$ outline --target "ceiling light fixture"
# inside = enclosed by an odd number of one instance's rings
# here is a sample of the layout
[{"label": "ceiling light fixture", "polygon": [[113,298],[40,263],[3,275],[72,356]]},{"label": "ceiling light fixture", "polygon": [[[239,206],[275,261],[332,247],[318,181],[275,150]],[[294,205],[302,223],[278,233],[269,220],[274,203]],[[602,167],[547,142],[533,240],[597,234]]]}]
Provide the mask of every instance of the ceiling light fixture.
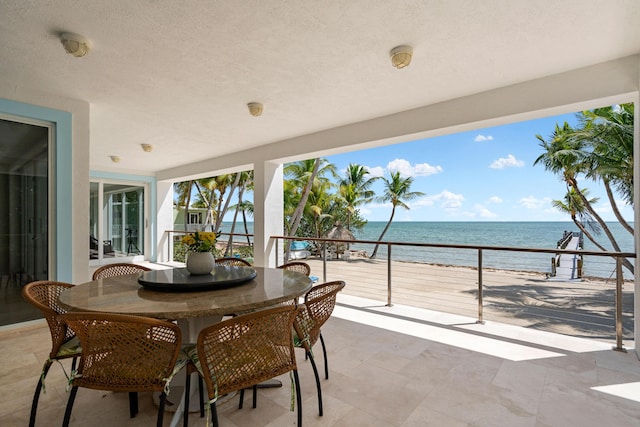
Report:
[{"label": "ceiling light fixture", "polygon": [[119,156],[111,155],[113,156],[109,156],[112,162],[115,163],[119,163],[121,159],[120,158]]},{"label": "ceiling light fixture", "polygon": [[153,146],[150,144],[140,144],[144,152],[151,152],[153,150]]},{"label": "ceiling light fixture", "polygon": [[401,69],[407,67],[411,63],[413,51],[412,47],[406,45],[402,45],[394,48],[390,51],[390,55],[392,64],[395,68]]},{"label": "ceiling light fixture", "polygon": [[247,104],[247,106],[251,115],[256,117],[261,115],[263,111],[263,104],[256,102],[251,102]]},{"label": "ceiling light fixture", "polygon": [[61,42],[66,52],[76,57],[84,57],[90,51],[91,47],[91,42],[86,38],[80,35],[73,33],[61,33],[60,38]]}]

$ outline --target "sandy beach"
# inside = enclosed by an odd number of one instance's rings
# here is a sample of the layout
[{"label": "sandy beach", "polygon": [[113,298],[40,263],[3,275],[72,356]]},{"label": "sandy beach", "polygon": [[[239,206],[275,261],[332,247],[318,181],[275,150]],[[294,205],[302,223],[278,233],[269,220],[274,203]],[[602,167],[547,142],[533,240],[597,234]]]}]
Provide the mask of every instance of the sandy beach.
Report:
[{"label": "sandy beach", "polygon": [[[483,294],[483,320],[496,321],[581,337],[597,338],[615,344],[615,280],[603,280],[587,278],[581,281],[557,282],[548,280],[544,274],[528,272],[491,269],[485,268],[482,272]],[[391,261],[391,304],[401,304],[478,318],[478,272],[475,268]],[[388,291],[388,265],[386,260],[372,260],[362,257],[352,257],[350,261],[338,260],[326,260],[326,281],[344,280],[347,284],[343,292],[347,294],[377,300],[382,305],[387,303]],[[623,286],[623,322],[624,338],[630,341],[633,337],[633,283],[625,282]],[[319,258],[304,259],[312,267],[312,275],[319,277],[319,282],[323,282],[323,260]]]}]

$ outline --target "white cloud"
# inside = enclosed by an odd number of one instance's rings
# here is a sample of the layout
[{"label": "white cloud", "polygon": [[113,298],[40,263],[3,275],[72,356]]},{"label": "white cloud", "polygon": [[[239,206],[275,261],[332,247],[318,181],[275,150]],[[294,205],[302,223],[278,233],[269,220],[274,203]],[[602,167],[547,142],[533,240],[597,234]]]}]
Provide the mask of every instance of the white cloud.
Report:
[{"label": "white cloud", "polygon": [[358,210],[361,215],[365,217],[372,214],[372,210],[366,207],[359,207]]},{"label": "white cloud", "polygon": [[432,206],[438,204],[439,207],[447,209],[456,209],[461,207],[464,200],[464,196],[460,194],[456,194],[448,191],[449,190],[444,190],[438,194],[424,197],[420,199],[416,202],[411,205],[416,206]]},{"label": "white cloud", "polygon": [[504,200],[497,196],[491,196],[487,201],[487,203],[495,204],[499,204],[503,202],[503,201]]},{"label": "white cloud", "polygon": [[491,163],[489,168],[496,169],[504,169],[510,167],[522,167],[525,165],[524,161],[518,160],[512,154],[508,154],[507,158],[500,158]]},{"label": "white cloud", "polygon": [[377,166],[379,167],[374,167],[364,166],[365,170],[372,176],[370,177],[380,177],[384,176],[385,171],[384,168]]},{"label": "white cloud", "polygon": [[546,197],[542,199],[539,199],[533,196],[530,196],[519,199],[519,203],[520,205],[528,209],[539,209],[547,205],[551,202],[550,198]]},{"label": "white cloud", "polygon": [[413,202],[411,202],[411,206],[417,207],[426,206],[434,206],[437,200],[437,196],[427,196],[419,199]]},{"label": "white cloud", "polygon": [[[373,202],[375,203],[370,203],[365,206],[367,207],[365,208],[370,209],[391,208],[392,206],[390,202],[381,203],[377,202]],[[362,209],[362,207],[359,207],[359,209]]]},{"label": "white cloud", "polygon": [[475,206],[474,204],[474,210],[478,212],[479,216],[483,218],[494,218],[498,216],[496,214],[492,212],[484,206],[480,204],[476,204]]},{"label": "white cloud", "polygon": [[487,135],[487,136],[480,134],[474,138],[475,143],[476,142],[490,141],[493,140],[493,136]]},{"label": "white cloud", "polygon": [[465,197],[460,194],[455,194],[445,190],[440,193],[441,197],[441,206],[445,208],[460,208]]},{"label": "white cloud", "polygon": [[409,161],[402,159],[395,159],[387,164],[386,169],[390,172],[399,172],[402,177],[426,176],[439,173],[443,170],[441,166],[432,166],[427,163],[423,163],[412,166]]}]

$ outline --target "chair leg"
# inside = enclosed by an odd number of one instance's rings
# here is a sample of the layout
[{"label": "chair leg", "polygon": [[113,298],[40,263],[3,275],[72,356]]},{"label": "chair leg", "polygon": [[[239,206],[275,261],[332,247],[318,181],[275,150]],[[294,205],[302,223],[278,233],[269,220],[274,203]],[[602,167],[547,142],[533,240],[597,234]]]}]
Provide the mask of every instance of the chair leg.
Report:
[{"label": "chair leg", "polygon": [[157,419],[157,427],[163,427],[163,419],[165,407],[166,398],[166,394],[164,391],[160,394],[159,399],[159,405]]},{"label": "chair leg", "polygon": [[39,397],[42,388],[43,380],[47,375],[52,363],[51,361],[47,360],[44,365],[36,387],[33,399],[31,410],[29,423],[29,427],[35,427],[35,422]]},{"label": "chair leg", "polygon": [[138,393],[136,392],[129,392],[130,417],[130,418],[134,418],[137,414],[139,410],[138,405]]},{"label": "chair leg", "polygon": [[186,375],[185,384],[185,392],[183,415],[183,426],[186,427],[188,426],[189,409],[190,401],[190,388],[191,376],[188,372]]},{"label": "chair leg", "polygon": [[319,335],[321,343],[324,358],[325,374],[325,379],[329,379],[328,363],[327,358],[327,354],[324,340],[321,331]]},{"label": "chair leg", "polygon": [[239,400],[239,404],[238,409],[242,409],[243,408],[244,394],[244,389],[241,389],[240,392]]},{"label": "chair leg", "polygon": [[78,390],[78,386],[73,386],[71,390],[69,396],[64,416],[63,423],[63,427],[68,427],[69,425],[72,409],[76,395]]},{"label": "chair leg", "polygon": [[253,385],[252,390],[253,388],[253,408],[255,409],[257,406],[257,389],[258,391],[257,385]]},{"label": "chair leg", "polygon": [[315,362],[312,354],[309,354],[309,358],[311,362],[316,382],[318,399],[319,412],[319,416],[323,416],[323,411],[322,396],[321,385],[319,376]]},{"label": "chair leg", "polygon": [[218,417],[217,414],[216,403],[214,402],[210,404],[210,408],[212,419],[212,421],[213,427],[219,427]]},{"label": "chair leg", "polygon": [[198,375],[199,387],[199,400],[200,416],[202,419],[205,415],[204,402],[204,388],[202,376]]},{"label": "chair leg", "polygon": [[298,375],[297,370],[293,370],[295,387],[296,393],[297,407],[298,411],[297,418],[298,421],[297,426],[300,427],[302,426],[302,408],[301,395],[300,384]]}]

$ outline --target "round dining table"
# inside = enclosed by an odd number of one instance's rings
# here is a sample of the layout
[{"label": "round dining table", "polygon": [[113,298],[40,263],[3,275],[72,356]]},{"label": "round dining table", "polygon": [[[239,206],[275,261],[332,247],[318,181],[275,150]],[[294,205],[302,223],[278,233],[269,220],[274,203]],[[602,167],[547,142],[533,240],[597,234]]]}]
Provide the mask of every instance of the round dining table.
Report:
[{"label": "round dining table", "polygon": [[[60,305],[68,311],[90,311],[137,315],[176,321],[182,330],[182,343],[196,343],[199,332],[205,327],[218,322],[226,315],[253,311],[293,300],[307,292],[312,286],[312,280],[302,273],[276,268],[252,267],[216,266],[211,275],[191,277],[185,268],[158,270],[105,278],[77,285],[62,292],[59,298]],[[182,409],[183,398],[170,425],[177,425]]]},{"label": "round dining table", "polygon": [[[311,288],[311,279],[305,275],[297,272],[276,268],[252,267],[216,266],[211,275],[190,277],[184,268],[159,270],[105,278],[78,285],[63,292],[59,299],[61,306],[69,311],[91,311],[138,315],[170,320],[191,319],[206,317],[220,317],[226,314],[252,311],[292,300],[302,295]],[[246,281],[233,280],[233,272],[246,270],[254,271],[256,276]]]}]

